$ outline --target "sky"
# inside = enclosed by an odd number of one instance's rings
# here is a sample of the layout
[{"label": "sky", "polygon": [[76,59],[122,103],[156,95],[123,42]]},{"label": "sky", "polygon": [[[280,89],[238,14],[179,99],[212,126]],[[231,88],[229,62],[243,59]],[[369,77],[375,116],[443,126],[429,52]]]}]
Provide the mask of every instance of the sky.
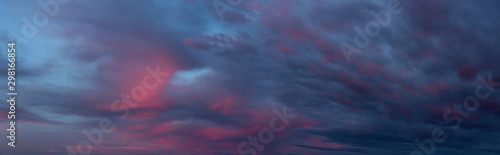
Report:
[{"label": "sky", "polygon": [[[239,154],[280,155],[381,155],[394,154],[423,155],[460,154],[493,155],[500,154],[500,55],[500,1],[492,0],[475,1],[457,0],[252,0],[120,0],[81,1],[77,0],[2,0],[0,7],[0,47],[2,51],[0,64],[7,64],[7,43],[15,40],[17,89],[16,118],[16,148],[9,147],[7,137],[0,146],[0,155],[68,155],[72,154],[113,155],[235,155]],[[10,119],[2,116],[0,121],[6,137]],[[8,102],[2,102],[0,112],[6,115],[9,110]],[[0,77],[7,83],[7,65],[1,65],[5,71]],[[5,83],[0,92],[5,94],[9,91]]]}]

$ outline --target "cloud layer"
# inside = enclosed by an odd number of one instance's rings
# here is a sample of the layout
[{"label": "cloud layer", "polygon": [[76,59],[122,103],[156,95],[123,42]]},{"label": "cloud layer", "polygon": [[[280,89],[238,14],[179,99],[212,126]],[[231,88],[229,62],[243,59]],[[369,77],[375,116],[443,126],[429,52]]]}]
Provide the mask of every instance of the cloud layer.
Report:
[{"label": "cloud layer", "polygon": [[[500,23],[496,18],[500,15],[499,2],[493,0],[483,1],[422,0],[400,1],[402,13],[391,15],[391,21],[379,31],[360,52],[350,55],[351,62],[347,61],[341,46],[342,41],[355,47],[356,27],[363,29],[367,23],[376,20],[370,12],[386,10],[388,1],[327,1],[278,0],[274,1],[245,0],[240,4],[232,6],[225,1],[219,1],[233,8],[223,14],[224,20],[219,18],[212,0],[146,1],[127,0],[119,3],[112,1],[72,1],[59,5],[59,11],[26,42],[18,39],[18,107],[18,148],[12,149],[3,144],[0,152],[6,154],[67,154],[66,145],[75,150],[79,141],[88,139],[80,131],[99,128],[99,121],[104,118],[112,120],[116,130],[109,134],[104,134],[102,142],[92,148],[92,154],[100,155],[193,154],[237,154],[239,145],[269,126],[270,122],[276,115],[273,109],[282,111],[285,106],[289,113],[298,115],[258,153],[278,155],[293,154],[323,155],[330,154],[352,155],[363,154],[407,154],[420,148],[413,141],[429,138],[434,128],[442,128],[448,135],[447,141],[436,145],[435,154],[474,154],[491,155],[500,153],[500,124],[500,94],[495,91],[463,120],[457,130],[452,128],[453,123],[443,120],[443,113],[475,92],[479,76],[488,77],[491,73],[493,81],[500,81],[499,61]],[[6,34],[13,33],[23,36],[23,17],[29,19],[43,8],[33,1],[9,1],[0,7],[4,23],[0,28],[2,42],[7,43],[10,39]],[[147,68],[157,68],[168,73],[154,89],[148,91],[136,107],[129,107],[129,114],[123,119],[125,104],[119,104],[113,108],[113,101],[131,93],[136,86],[143,85],[145,76],[151,75]],[[1,62],[6,63],[6,54],[2,54]],[[7,106],[2,106],[0,111],[7,113]],[[8,121],[5,117],[1,122],[6,126]]]}]

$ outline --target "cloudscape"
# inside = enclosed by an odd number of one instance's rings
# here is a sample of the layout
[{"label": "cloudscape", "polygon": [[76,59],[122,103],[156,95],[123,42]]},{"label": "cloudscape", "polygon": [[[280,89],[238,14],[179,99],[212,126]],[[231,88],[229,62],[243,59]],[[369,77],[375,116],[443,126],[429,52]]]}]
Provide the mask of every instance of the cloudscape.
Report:
[{"label": "cloudscape", "polygon": [[[0,39],[2,74],[5,83],[0,87],[5,99],[0,107],[4,143],[0,145],[0,154],[5,155],[365,155],[500,155],[500,19],[500,1],[492,0],[475,1],[467,0],[240,0],[109,0],[92,1],[72,0],[4,0],[0,6],[1,18]],[[16,80],[15,87],[7,83]]]}]

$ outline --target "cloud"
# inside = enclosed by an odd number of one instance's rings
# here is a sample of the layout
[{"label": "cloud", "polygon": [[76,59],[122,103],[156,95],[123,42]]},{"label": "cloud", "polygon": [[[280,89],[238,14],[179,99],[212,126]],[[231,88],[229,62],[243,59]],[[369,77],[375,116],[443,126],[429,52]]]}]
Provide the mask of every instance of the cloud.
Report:
[{"label": "cloud", "polygon": [[[446,142],[438,145],[435,154],[498,154],[499,125],[493,124],[498,118],[500,95],[495,92],[455,130],[443,120],[442,113],[469,95],[474,94],[478,76],[485,76],[491,73],[494,81],[500,81],[498,45],[500,22],[491,18],[499,14],[497,1],[400,1],[404,12],[392,16],[391,20],[362,52],[351,56],[352,62],[348,64],[340,47],[341,42],[352,43],[356,33],[353,27],[361,27],[374,20],[370,12],[386,9],[387,2],[377,1],[245,1],[224,14],[226,20],[219,20],[211,1],[127,1],[123,3],[73,1],[60,7],[60,13],[49,21],[29,43],[18,47],[19,106],[19,142],[27,148],[13,151],[3,148],[1,153],[16,154],[67,154],[65,145],[75,148],[79,141],[87,139],[80,131],[97,128],[102,117],[112,119],[117,131],[104,135],[101,145],[93,147],[93,154],[236,154],[238,145],[250,136],[257,136],[260,129],[269,127],[269,122],[274,116],[272,109],[285,107],[298,116],[258,154],[408,154],[419,147],[414,144],[414,140],[429,137],[432,129],[439,127],[445,130],[449,138]],[[163,71],[171,73],[134,108],[130,108],[130,115],[123,121],[110,107],[115,99],[120,99],[136,86],[141,85],[148,74],[147,66],[158,66]],[[0,7],[4,14],[12,13],[1,27],[0,32],[19,32],[22,24],[19,19],[42,9],[34,3],[6,2],[14,7]],[[3,42],[8,42],[7,37],[0,37]],[[6,55],[0,61],[6,64]]]}]

